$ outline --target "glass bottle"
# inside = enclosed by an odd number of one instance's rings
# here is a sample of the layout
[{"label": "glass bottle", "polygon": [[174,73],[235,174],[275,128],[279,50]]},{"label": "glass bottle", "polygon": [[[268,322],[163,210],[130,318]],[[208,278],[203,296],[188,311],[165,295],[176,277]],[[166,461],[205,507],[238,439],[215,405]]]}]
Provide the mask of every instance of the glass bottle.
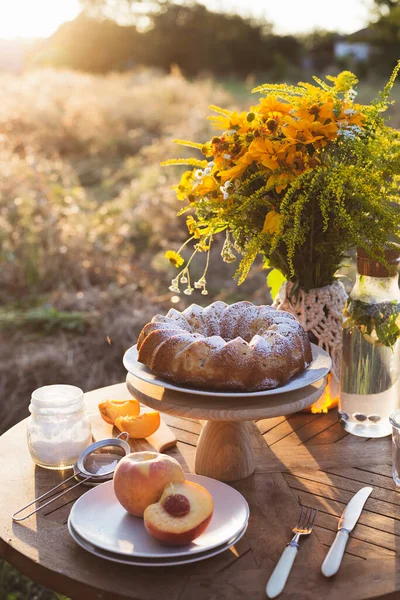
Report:
[{"label": "glass bottle", "polygon": [[400,485],[400,410],[396,410],[390,417],[390,422],[392,426],[392,474],[394,482],[398,488]]},{"label": "glass bottle", "polygon": [[39,466],[50,469],[60,470],[72,467],[80,454],[91,442],[92,438],[90,421],[85,411],[84,395],[80,388],[70,385],[60,385],[43,386],[33,392],[29,408],[31,415],[28,420],[27,433],[28,446],[33,461]]},{"label": "glass bottle", "polygon": [[362,248],[357,253],[357,278],[344,310],[343,336],[340,385],[339,416],[346,431],[358,436],[374,438],[390,435],[392,430],[389,417],[400,405],[400,293],[397,268],[400,252],[395,250],[385,251],[386,259],[391,266],[390,273],[384,265],[370,258]]}]

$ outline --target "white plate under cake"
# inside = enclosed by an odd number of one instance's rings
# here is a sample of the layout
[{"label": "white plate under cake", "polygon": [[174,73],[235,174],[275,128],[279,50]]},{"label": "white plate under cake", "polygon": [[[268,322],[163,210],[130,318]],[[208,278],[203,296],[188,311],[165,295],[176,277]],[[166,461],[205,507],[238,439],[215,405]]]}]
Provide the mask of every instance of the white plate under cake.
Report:
[{"label": "white plate under cake", "polygon": [[232,305],[217,301],[205,308],[193,304],[182,312],[172,309],[165,316],[157,315],[144,327],[139,336],[137,346],[138,351],[137,360],[147,366],[151,372],[162,379],[178,385],[199,389],[229,392],[253,392],[274,389],[283,386],[295,375],[304,372],[313,360],[310,342],[306,333],[298,321],[289,313],[277,310],[270,306],[256,306],[249,302],[239,302]]},{"label": "white plate under cake", "polygon": [[[158,377],[153,373],[143,364],[138,362],[137,358],[138,354],[136,345],[128,349],[123,358],[123,363],[127,371],[135,378],[149,384],[169,390],[185,394],[207,397],[211,399],[214,407],[216,398],[226,399],[239,398],[246,398],[246,407],[248,405],[250,398],[259,398],[269,396],[274,397],[287,394],[311,386],[326,377],[330,370],[332,362],[327,352],[314,344],[311,344],[313,359],[311,363],[306,370],[294,376],[284,385],[276,388],[265,390],[249,392],[239,391],[225,391],[201,389],[176,384]],[[137,389],[133,395],[138,394]]]}]

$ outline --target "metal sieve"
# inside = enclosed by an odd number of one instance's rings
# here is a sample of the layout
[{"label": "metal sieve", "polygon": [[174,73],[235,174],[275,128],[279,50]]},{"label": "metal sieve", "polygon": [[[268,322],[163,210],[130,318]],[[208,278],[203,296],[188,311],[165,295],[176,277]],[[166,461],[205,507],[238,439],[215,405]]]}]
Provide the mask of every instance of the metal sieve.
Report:
[{"label": "metal sieve", "polygon": [[[87,485],[96,485],[112,479],[116,467],[119,461],[125,456],[131,452],[130,446],[126,440],[129,439],[129,433],[123,432],[115,438],[111,438],[96,442],[87,447],[79,456],[73,468],[74,472],[71,476],[35,499],[12,515],[13,521],[18,522],[23,521],[45,507],[49,505],[62,496],[83,483]],[[78,482],[57,494],[26,515],[22,516],[18,516],[35,503],[45,500],[51,494],[73,479],[79,480]],[[124,435],[126,439],[121,439]]]}]

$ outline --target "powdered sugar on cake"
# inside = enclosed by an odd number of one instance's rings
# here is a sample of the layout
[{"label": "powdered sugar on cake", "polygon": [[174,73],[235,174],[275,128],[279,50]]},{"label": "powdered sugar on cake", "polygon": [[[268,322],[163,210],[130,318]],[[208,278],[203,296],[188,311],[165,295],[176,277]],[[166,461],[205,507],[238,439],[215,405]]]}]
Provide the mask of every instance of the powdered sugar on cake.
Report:
[{"label": "powdered sugar on cake", "polygon": [[306,333],[293,316],[283,311],[279,311],[269,306],[256,306],[249,302],[240,302],[230,305],[218,301],[205,308],[193,304],[182,312],[171,309],[165,317],[158,315],[153,319],[151,325],[145,326],[138,340],[139,360],[148,366],[158,375],[177,383],[218,390],[254,391],[273,388],[284,384],[295,374],[303,371],[312,360],[311,349]]}]

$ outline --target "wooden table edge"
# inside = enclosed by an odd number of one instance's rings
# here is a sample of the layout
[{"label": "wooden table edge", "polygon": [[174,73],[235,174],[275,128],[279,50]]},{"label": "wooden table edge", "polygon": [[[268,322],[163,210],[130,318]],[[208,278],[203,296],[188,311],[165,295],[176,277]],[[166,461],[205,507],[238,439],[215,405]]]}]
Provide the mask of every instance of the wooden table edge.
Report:
[{"label": "wooden table edge", "polygon": [[2,538],[0,538],[0,559],[7,562],[27,577],[36,583],[57,593],[68,596],[74,599],[84,598],[86,600],[135,600],[132,596],[111,593],[86,582],[82,583],[66,575],[47,568],[18,551],[11,546]]},{"label": "wooden table edge", "polygon": [[[57,583],[54,585],[54,572],[36,562],[17,551],[0,538],[0,558],[8,562],[16,568],[24,575],[28,577],[40,585],[58,593],[69,596],[76,600],[81,598],[85,600],[136,600],[132,595],[128,596],[105,591],[101,588],[97,588],[87,583],[82,584],[64,574],[56,573]],[[188,578],[179,595],[184,600],[191,597],[191,584],[202,581],[208,581],[211,579],[202,575],[195,575]],[[394,590],[387,593],[374,596],[369,596],[370,600],[397,600],[400,596],[399,590]],[[230,600],[232,591],[228,586],[224,585],[225,591],[219,589],[218,598],[221,600]],[[375,559],[369,561],[369,567],[374,567],[378,570],[382,562],[390,561],[393,559]],[[265,573],[264,569],[260,568],[254,571]],[[227,583],[222,580],[222,584]]]}]

